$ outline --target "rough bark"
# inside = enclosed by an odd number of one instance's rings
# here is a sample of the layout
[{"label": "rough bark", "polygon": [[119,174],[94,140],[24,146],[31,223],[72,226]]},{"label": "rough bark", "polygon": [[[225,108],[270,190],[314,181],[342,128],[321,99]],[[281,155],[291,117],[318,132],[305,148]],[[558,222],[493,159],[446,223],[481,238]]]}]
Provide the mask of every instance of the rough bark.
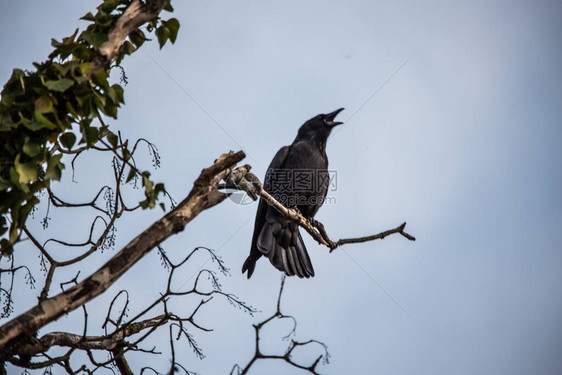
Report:
[{"label": "rough bark", "polygon": [[33,356],[39,353],[46,352],[53,346],[58,346],[78,349],[83,350],[107,350],[119,353],[126,338],[140,332],[145,329],[160,326],[166,323],[169,319],[169,315],[163,314],[153,318],[131,324],[122,329],[117,330],[115,333],[104,336],[86,336],[74,334],[66,332],[51,332],[28,344],[21,346],[18,351],[19,355]]},{"label": "rough bark", "polygon": [[169,0],[151,0],[144,3],[139,0],[134,0],[125,11],[121,17],[117,20],[116,25],[112,28],[108,34],[108,40],[101,45],[99,49],[99,54],[105,58],[107,62],[112,61],[115,57],[122,43],[129,34],[145,23],[157,17],[160,12],[169,2]]}]

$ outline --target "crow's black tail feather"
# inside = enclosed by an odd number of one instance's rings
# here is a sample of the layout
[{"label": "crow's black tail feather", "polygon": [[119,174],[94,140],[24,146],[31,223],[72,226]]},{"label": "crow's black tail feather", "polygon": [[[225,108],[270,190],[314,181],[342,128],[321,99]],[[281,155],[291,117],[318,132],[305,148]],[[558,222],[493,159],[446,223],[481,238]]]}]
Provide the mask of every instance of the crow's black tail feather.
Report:
[{"label": "crow's black tail feather", "polygon": [[268,218],[264,224],[255,244],[258,250],[258,257],[254,260],[252,256],[248,257],[243,267],[243,270],[247,269],[249,277],[255,266],[255,262],[260,255],[266,256],[275,267],[289,276],[295,275],[301,278],[307,278],[315,276],[311,261],[299,232],[299,229],[297,224],[287,219],[274,216]]}]

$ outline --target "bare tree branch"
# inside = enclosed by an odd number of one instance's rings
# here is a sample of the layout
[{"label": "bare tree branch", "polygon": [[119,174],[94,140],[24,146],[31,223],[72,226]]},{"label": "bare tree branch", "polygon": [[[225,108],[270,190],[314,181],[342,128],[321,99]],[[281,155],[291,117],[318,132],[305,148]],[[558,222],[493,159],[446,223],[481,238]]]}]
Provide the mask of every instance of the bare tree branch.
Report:
[{"label": "bare tree branch", "polygon": [[[317,367],[322,359],[326,365],[329,361],[330,355],[327,349],[327,345],[317,340],[310,340],[302,342],[292,339],[285,351],[282,355],[268,354],[263,354],[260,344],[260,332],[264,326],[277,319],[291,319],[294,324],[292,330],[283,339],[288,339],[295,334],[296,326],[296,319],[290,315],[286,315],[281,312],[281,297],[283,292],[286,276],[282,274],[280,289],[275,313],[271,316],[258,324],[253,325],[255,332],[255,349],[253,357],[244,368],[240,367],[237,363],[232,369],[230,375],[245,375],[257,361],[271,359],[282,360],[294,367],[307,371],[312,374],[318,375]],[[322,347],[323,353],[316,358],[310,365],[304,365],[294,361],[293,356],[295,350],[299,347],[304,347],[312,344],[316,344]]]},{"label": "bare tree branch", "polygon": [[18,344],[16,338],[23,334],[31,334],[46,324],[79,307],[96,296],[102,293],[141,258],[171,235],[175,234],[183,230],[187,224],[203,211],[223,201],[228,196],[217,191],[218,182],[225,177],[233,166],[246,156],[243,152],[223,154],[213,165],[203,170],[196,180],[190,193],[178,206],[152,225],[133,240],[103,266],[89,277],[66,291],[55,296],[42,301],[35,307],[0,327],[0,352],[10,352],[6,346]]},{"label": "bare tree branch", "polygon": [[317,220],[304,218],[296,209],[285,207],[264,189],[262,183],[254,174],[250,173],[251,166],[247,164],[237,168],[228,175],[224,184],[219,184],[218,189],[233,189],[245,191],[252,199],[256,200],[258,196],[265,200],[269,204],[286,217],[294,221],[303,228],[320,244],[327,246],[331,252],[343,244],[367,242],[378,239],[383,239],[391,234],[398,233],[409,240],[415,241],[415,237],[405,232],[406,222],[395,228],[385,231],[375,235],[355,238],[341,239],[335,242],[331,240],[327,233],[323,224]]},{"label": "bare tree branch", "polygon": [[51,332],[32,342],[22,346],[18,349],[18,354],[32,356],[38,353],[45,352],[53,346],[60,346],[83,350],[107,350],[112,351],[116,349],[119,350],[125,338],[140,332],[145,329],[162,325],[166,323],[171,316],[167,314],[163,314],[153,318],[130,324],[123,329],[106,336],[86,336],[62,332]]},{"label": "bare tree branch", "polygon": [[121,348],[116,348],[111,351],[114,358],[114,361],[121,374],[122,375],[133,375],[133,373],[123,353]]}]

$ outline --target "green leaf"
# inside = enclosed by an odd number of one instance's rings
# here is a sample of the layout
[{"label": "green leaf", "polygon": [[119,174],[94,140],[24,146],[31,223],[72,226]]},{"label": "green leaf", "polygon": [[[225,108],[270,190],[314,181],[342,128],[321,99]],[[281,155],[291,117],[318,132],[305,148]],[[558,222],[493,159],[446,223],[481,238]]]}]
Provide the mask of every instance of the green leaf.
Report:
[{"label": "green leaf", "polygon": [[24,153],[31,157],[35,157],[41,150],[41,146],[39,144],[32,142],[27,142],[23,147],[23,149]]},{"label": "green leaf", "polygon": [[148,198],[143,201],[139,202],[139,204],[142,209],[146,209],[149,208],[150,202]]},{"label": "green leaf", "polygon": [[107,74],[104,70],[100,70],[96,72],[96,73],[92,75],[92,79],[94,83],[104,88],[108,88],[110,86],[109,85],[107,81]]},{"label": "green leaf", "polygon": [[83,90],[80,93],[76,94],[75,98],[78,103],[80,107],[84,107],[86,103],[90,98],[91,93],[89,92],[91,91]]},{"label": "green leaf", "polygon": [[108,101],[105,104],[104,108],[103,106],[103,112],[107,115],[115,119],[117,119],[117,106],[110,101]]},{"label": "green leaf", "polygon": [[10,229],[9,240],[12,243],[14,243],[17,239],[19,235],[16,225],[12,224]]},{"label": "green leaf", "polygon": [[72,51],[73,56],[80,60],[85,60],[89,59],[91,55],[91,51],[86,45],[80,44],[79,45],[75,45],[75,47]]},{"label": "green leaf", "polygon": [[24,122],[24,124],[25,127],[32,131],[36,131],[44,128],[45,127],[41,122],[35,121],[28,121]]},{"label": "green leaf", "polygon": [[106,33],[96,33],[91,30],[87,30],[83,32],[82,33],[80,37],[84,40],[89,43],[96,49],[98,49],[104,42],[108,41],[108,37]]},{"label": "green leaf", "polygon": [[33,162],[23,163],[19,163],[20,156],[18,153],[14,162],[15,169],[19,177],[19,184],[26,184],[30,181],[37,179],[37,168]]},{"label": "green leaf", "polygon": [[93,145],[98,139],[99,136],[99,132],[97,128],[93,127],[88,127],[84,129],[82,129],[82,131],[83,137],[87,144],[89,146]]},{"label": "green leaf", "polygon": [[142,181],[142,185],[145,186],[145,192],[148,193],[152,192],[154,183],[151,179],[150,181],[150,172],[146,171],[144,171],[141,173]]},{"label": "green leaf", "polygon": [[77,34],[79,29],[77,28],[73,34],[69,37],[63,38],[62,42],[59,42],[53,38],[51,43],[55,50],[48,56],[51,60],[55,58],[59,54],[62,60],[66,59],[74,50],[78,45],[75,41],[75,38]]},{"label": "green leaf", "polygon": [[20,69],[13,69],[12,75],[9,80],[4,87],[2,95],[13,94],[16,96],[25,94],[25,84],[23,79],[26,74]]},{"label": "green leaf", "polygon": [[137,49],[131,42],[127,41],[125,41],[122,47],[125,54],[130,55]]},{"label": "green leaf", "polygon": [[83,75],[88,75],[93,70],[94,66],[95,65],[91,62],[84,62],[86,63],[81,63],[79,66],[80,70]]},{"label": "green leaf", "polygon": [[93,98],[95,104],[98,109],[103,109],[104,106],[105,108],[106,102],[106,96],[95,91],[94,92]]},{"label": "green leaf", "polygon": [[34,105],[35,103],[35,111],[41,113],[41,114],[48,113],[52,112],[54,109],[52,100],[48,97],[48,96],[44,95],[35,100]]},{"label": "green leaf", "polygon": [[113,17],[105,12],[100,10],[96,16],[96,22],[97,26],[102,26],[100,27],[105,28],[111,25],[113,20]]},{"label": "green leaf", "polygon": [[64,165],[60,161],[62,154],[57,154],[50,157],[47,163],[47,168],[45,176],[47,179],[56,180],[60,180],[61,174],[62,169],[64,169]]},{"label": "green leaf", "polygon": [[115,104],[119,103],[118,102],[117,94],[113,88],[114,87],[109,87],[106,91],[106,93],[110,100]]},{"label": "green leaf", "polygon": [[146,39],[145,35],[144,34],[141,30],[137,30],[129,34],[129,38],[132,43],[138,48],[143,44]]},{"label": "green leaf", "polygon": [[0,240],[0,245],[1,253],[0,255],[5,256],[10,256],[13,252],[13,248],[12,244],[8,239],[4,238]]},{"label": "green leaf", "polygon": [[170,39],[171,43],[175,43],[180,25],[178,20],[174,18],[172,18],[165,22],[166,27],[170,30],[170,34],[169,39]]},{"label": "green leaf", "polygon": [[95,18],[91,12],[88,12],[87,14],[80,18],[80,19],[85,20],[91,21],[95,21]]},{"label": "green leaf", "polygon": [[109,142],[113,147],[114,148],[116,148],[118,144],[118,136],[111,132],[109,132],[106,137]]},{"label": "green leaf", "polygon": [[16,171],[14,166],[13,165],[10,169],[9,174],[10,172],[10,182],[14,185],[21,190],[25,190],[25,185],[23,186],[20,185],[19,180],[19,176],[17,172]]},{"label": "green leaf", "polygon": [[72,148],[76,141],[76,136],[74,133],[70,132],[65,132],[67,133],[62,134],[60,138],[60,140],[61,144],[69,150]]},{"label": "green leaf", "polygon": [[34,114],[35,119],[39,122],[45,127],[49,129],[55,129],[56,127],[54,123],[53,123],[44,116],[38,111],[36,110]]},{"label": "green leaf", "polygon": [[[12,184],[8,183],[10,182],[5,180],[0,177],[0,191],[4,191],[8,189],[11,185]],[[0,228],[0,237],[3,234]],[[0,227],[1,229],[1,225]]]},{"label": "green leaf", "polygon": [[20,223],[25,223],[25,221],[27,217],[35,205],[39,203],[39,199],[37,197],[33,196],[29,199],[28,199],[26,204],[21,208],[20,217]]},{"label": "green leaf", "polygon": [[154,191],[158,194],[165,191],[165,188],[163,183],[157,183],[155,186]]},{"label": "green leaf", "polygon": [[63,38],[63,44],[73,44],[76,36],[79,30],[80,29],[76,28],[73,34],[68,37]]},{"label": "green leaf", "polygon": [[126,182],[127,183],[133,179],[136,175],[136,171],[135,170],[131,168],[129,172],[127,177]]},{"label": "green leaf", "polygon": [[111,87],[115,93],[116,95],[117,101],[115,102],[116,104],[120,103],[124,103],[124,91],[122,87],[118,84],[113,84]]},{"label": "green leaf", "polygon": [[50,90],[60,92],[64,92],[74,84],[74,81],[68,78],[62,78],[62,79],[55,81],[47,81],[45,82],[45,86]]},{"label": "green leaf", "polygon": [[[13,120],[10,113],[6,113],[2,115],[1,114],[0,123],[0,131],[7,131],[11,130],[13,122]],[[0,104],[1,106],[1,102]]]},{"label": "green leaf", "polygon": [[110,13],[111,12],[118,6],[119,2],[118,0],[105,0],[99,7],[98,5],[98,10],[100,10],[106,13]]},{"label": "green leaf", "polygon": [[69,113],[75,118],[78,118],[79,116],[77,112],[70,101],[66,101],[65,105],[68,112]]},{"label": "green leaf", "polygon": [[68,72],[68,71],[71,66],[70,64],[63,64],[53,63],[52,66],[54,68],[63,76],[65,76]]},{"label": "green leaf", "polygon": [[165,45],[166,41],[170,38],[171,32],[165,25],[161,26],[162,27],[157,28],[155,32],[158,39],[160,49]]},{"label": "green leaf", "polygon": [[131,157],[131,155],[128,149],[127,148],[123,148],[122,151],[122,157],[124,161],[128,161]]}]

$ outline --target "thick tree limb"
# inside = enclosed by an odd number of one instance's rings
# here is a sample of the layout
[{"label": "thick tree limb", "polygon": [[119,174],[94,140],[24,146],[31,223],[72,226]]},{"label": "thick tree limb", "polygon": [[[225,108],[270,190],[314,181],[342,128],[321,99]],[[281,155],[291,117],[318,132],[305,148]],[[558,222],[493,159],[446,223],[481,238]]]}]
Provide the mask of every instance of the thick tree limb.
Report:
[{"label": "thick tree limb", "polygon": [[196,180],[190,193],[179,205],[136,237],[103,266],[86,279],[62,293],[42,301],[36,306],[0,327],[0,353],[7,353],[14,352],[12,345],[22,345],[26,340],[16,340],[21,336],[31,336],[40,328],[67,313],[81,306],[103,292],[147,253],[170,236],[183,230],[187,224],[203,211],[221,202],[228,196],[216,190],[219,181],[227,175],[232,167],[246,156],[243,151],[236,153],[232,152],[223,155],[211,166],[203,170]]},{"label": "thick tree limb", "polygon": [[115,57],[122,43],[129,34],[145,23],[150,21],[155,18],[170,0],[148,0],[144,3],[139,0],[134,0],[125,11],[108,34],[108,40],[101,45],[98,51],[108,62],[112,61]]},{"label": "thick tree limb", "polygon": [[18,354],[32,356],[38,353],[45,352],[53,346],[59,346],[73,348],[81,350],[106,350],[119,352],[124,342],[125,338],[140,332],[147,328],[156,327],[164,324],[169,320],[169,315],[162,314],[154,318],[131,324],[124,328],[106,336],[86,336],[63,332],[52,332],[45,335],[29,344],[24,345],[19,348]]},{"label": "thick tree limb", "polygon": [[295,209],[285,207],[266,191],[265,191],[261,182],[254,174],[250,173],[251,165],[244,165],[234,170],[227,178],[225,184],[220,184],[218,188],[224,188],[235,189],[244,191],[255,201],[258,195],[278,211],[286,217],[294,221],[303,228],[320,244],[327,246],[331,252],[343,244],[367,242],[378,239],[383,239],[391,234],[398,233],[411,241],[415,241],[415,237],[404,231],[406,222],[395,228],[385,231],[378,234],[364,237],[341,239],[335,242],[330,239],[322,223],[313,219],[309,220],[303,216]]}]

